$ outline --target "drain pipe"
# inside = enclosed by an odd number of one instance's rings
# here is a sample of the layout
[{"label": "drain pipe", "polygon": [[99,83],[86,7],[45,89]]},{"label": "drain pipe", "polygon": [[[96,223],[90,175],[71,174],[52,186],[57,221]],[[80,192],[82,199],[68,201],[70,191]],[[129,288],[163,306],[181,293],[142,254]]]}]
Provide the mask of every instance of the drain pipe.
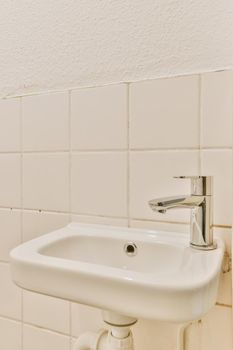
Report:
[{"label": "drain pipe", "polygon": [[74,350],[134,350],[132,334],[129,328],[122,327],[113,327],[110,331],[105,330],[101,330],[97,333],[93,332],[88,332],[81,335],[78,339],[75,345]]},{"label": "drain pipe", "polygon": [[98,345],[100,340],[102,336],[103,336],[108,332],[105,330],[101,330],[98,332],[87,332],[83,334],[80,336],[79,337],[75,344],[74,350],[93,350],[98,349]]},{"label": "drain pipe", "polygon": [[75,343],[74,350],[134,350],[133,339],[132,333],[130,327],[136,323],[138,319],[117,314],[113,312],[103,311],[103,318],[105,323],[109,326],[109,330],[103,329],[98,332],[87,332],[81,335]]}]

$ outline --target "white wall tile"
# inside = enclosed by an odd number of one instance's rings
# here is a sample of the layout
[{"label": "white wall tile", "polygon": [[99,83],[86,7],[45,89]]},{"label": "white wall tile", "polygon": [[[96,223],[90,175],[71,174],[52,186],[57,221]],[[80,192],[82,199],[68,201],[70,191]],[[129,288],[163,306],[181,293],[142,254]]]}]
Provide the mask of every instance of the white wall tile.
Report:
[{"label": "white wall tile", "polygon": [[52,231],[66,226],[69,222],[69,214],[56,213],[25,210],[23,212],[23,241],[27,241],[34,238]]},{"label": "white wall tile", "polygon": [[21,340],[21,324],[18,322],[2,318],[0,318],[0,349],[3,350],[22,350],[21,345],[22,341]]},{"label": "white wall tile", "polygon": [[224,71],[222,72],[218,72],[203,74],[201,80],[201,106],[202,128],[202,147],[232,147],[232,126],[233,104],[233,71]]},{"label": "white wall tile", "polygon": [[21,146],[20,135],[20,98],[15,98],[13,99],[1,99],[0,102],[0,152],[15,152],[20,151]]},{"label": "white wall tile", "polygon": [[173,176],[186,175],[198,175],[198,152],[194,151],[158,151],[148,152],[139,151],[135,152],[132,152],[130,158],[130,217],[135,219],[147,219],[161,221],[189,222],[190,218],[190,211],[187,209],[170,210],[165,214],[156,213],[151,210],[148,204],[149,200],[168,196],[181,195],[190,193],[190,180],[178,179],[174,179]]},{"label": "white wall tile", "polygon": [[[71,94],[72,148],[83,152],[75,152],[72,156],[72,183],[69,187],[69,152],[23,154],[23,204],[25,208],[39,210],[23,210],[23,241],[28,240],[66,225],[69,221],[69,197],[70,189],[72,198],[72,220],[76,221],[124,226],[128,225],[127,190],[127,152],[122,152],[127,146],[127,84],[122,84],[96,88],[73,90]],[[130,227],[185,232],[189,230],[189,211],[171,211],[164,215],[152,213],[146,202],[153,198],[190,193],[190,181],[171,179],[175,175],[214,175],[215,224],[231,226],[232,212],[231,196],[232,190],[231,150],[202,150],[201,166],[199,170],[199,151],[162,151],[132,151],[130,158]],[[130,85],[130,136],[132,148],[187,148],[199,147],[199,76],[190,76],[135,83]],[[103,326],[100,310],[82,305],[72,304],[71,315],[68,302],[24,291],[24,321],[29,324],[24,326],[24,343],[21,349],[21,324],[0,317],[0,349],[8,350],[42,350],[46,349],[71,350],[68,333],[75,337],[88,330],[97,330]],[[22,101],[23,121],[23,145],[25,151],[54,151],[69,150],[69,136],[68,93],[57,93],[37,96],[24,97]],[[231,147],[231,115],[232,109],[230,93],[231,75],[226,73],[202,74],[202,147]],[[186,339],[186,350],[232,350],[231,308],[216,306],[202,321],[189,329]],[[177,325],[140,320],[133,329],[136,350],[152,350],[156,347],[162,350],[174,350],[176,345]],[[2,155],[0,157],[0,207],[21,207],[20,155]],[[20,99],[0,101],[0,152],[20,152]],[[8,264],[0,262],[0,316],[21,320],[22,291],[12,283]],[[8,261],[8,251],[21,241],[20,210],[0,209],[0,260]],[[232,292],[231,283],[231,271],[221,275],[218,303],[231,305]],[[231,255],[231,229],[216,229],[214,234],[222,236],[226,244],[227,252]],[[109,149],[119,149],[119,152],[91,152]]]},{"label": "white wall tile", "polygon": [[232,150],[207,150],[201,152],[201,171],[203,175],[210,175],[214,176],[213,190],[214,210],[214,216],[213,220],[215,225],[232,225]]},{"label": "white wall tile", "polygon": [[[196,321],[195,321],[188,325],[188,326],[185,331],[184,340],[184,346],[185,350],[205,350],[203,349],[202,348],[202,341],[201,336],[202,328],[202,324],[200,320]],[[204,349],[207,350],[212,350],[210,349]]]},{"label": "white wall tile", "polygon": [[0,157],[0,196],[0,206],[5,207],[14,207],[19,208],[21,204],[21,160],[20,155],[6,154],[1,154]]},{"label": "white wall tile", "polygon": [[[172,350],[177,349],[176,345],[177,333],[177,329],[179,325],[165,322],[153,321],[146,320],[140,319],[132,329],[134,340],[135,349],[140,350],[153,350],[157,349],[162,350]],[[195,349],[198,350],[200,349]]]},{"label": "white wall tile", "polygon": [[215,306],[203,319],[202,321],[197,324],[191,326],[186,333],[186,345],[185,349],[190,350],[217,350],[221,349],[228,350],[232,350],[233,343],[232,342],[232,308],[228,307]]},{"label": "white wall tile", "polygon": [[178,77],[166,79],[160,79],[135,83],[130,85],[130,144],[132,148],[177,148],[198,147],[199,143],[199,124],[198,120],[199,116],[199,80],[198,76],[188,76],[184,77]]},{"label": "white wall tile", "polygon": [[0,315],[8,317],[19,320],[21,319],[21,289],[16,286],[13,282],[11,278],[10,269],[8,264],[4,263],[0,263],[0,279],[1,283],[0,294]]},{"label": "white wall tile", "polygon": [[45,328],[63,333],[69,333],[69,327],[70,329],[69,320],[69,302],[61,299],[57,299],[52,297],[35,293],[24,291],[23,294],[23,316],[24,322],[35,325],[40,327]]},{"label": "white wall tile", "polygon": [[220,278],[219,292],[218,293],[217,301],[219,304],[228,305],[232,306],[232,271],[230,270],[227,272],[222,272]]},{"label": "white wall tile", "polygon": [[101,310],[99,309],[80,304],[74,303],[72,303],[71,311],[72,327],[71,332],[72,336],[77,337],[81,335],[83,333],[89,331],[94,331],[94,332],[99,330],[102,328],[106,328],[106,325],[104,325],[102,318]]},{"label": "white wall tile", "polygon": [[127,216],[127,155],[121,152],[107,153],[80,153],[72,155],[72,171],[71,176],[72,180],[71,187],[72,212],[76,213],[123,217]]},{"label": "white wall tile", "polygon": [[220,237],[223,241],[225,245],[225,250],[228,255],[231,256],[232,252],[232,228],[222,227],[214,227],[214,237]]},{"label": "white wall tile", "polygon": [[9,261],[9,253],[11,249],[12,249],[19,244],[20,244],[21,240],[21,213],[19,210],[1,209],[0,210],[0,260],[3,261]]},{"label": "white wall tile", "polygon": [[22,126],[23,134],[23,149],[27,151],[47,151],[68,150],[69,144],[69,101],[68,92],[58,92],[60,93],[43,94],[39,95],[27,96],[22,98],[22,114],[23,122]]},{"label": "white wall tile", "polygon": [[77,150],[100,149],[118,149],[127,148],[127,84],[121,84],[119,85],[112,85],[101,87],[85,89],[73,90],[71,96],[71,124],[72,148]]},{"label": "white wall tile", "polygon": [[232,253],[231,254],[232,248],[232,229],[222,228],[214,228],[214,237],[219,237],[224,241],[226,253],[225,251],[225,257],[223,262],[222,271],[220,278],[219,292],[218,295],[217,302],[221,304],[228,305],[232,305],[232,280],[231,261],[230,261]]},{"label": "white wall tile", "polygon": [[69,350],[70,346],[69,337],[67,336],[60,335],[60,334],[41,329],[26,325],[24,325],[23,346],[23,350]]},{"label": "white wall tile", "polygon": [[68,211],[69,207],[69,154],[24,154],[23,159],[23,207],[29,209],[39,209],[59,211]]}]

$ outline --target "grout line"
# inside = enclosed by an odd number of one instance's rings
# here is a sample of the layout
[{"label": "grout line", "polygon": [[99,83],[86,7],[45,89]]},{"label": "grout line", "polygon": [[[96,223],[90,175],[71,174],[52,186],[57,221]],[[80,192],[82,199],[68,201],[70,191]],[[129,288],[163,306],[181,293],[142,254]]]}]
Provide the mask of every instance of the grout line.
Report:
[{"label": "grout line", "polygon": [[229,151],[227,150],[232,151],[232,147],[220,146],[216,147],[214,146],[210,147],[212,146],[208,147],[206,146],[201,148],[203,149],[201,150],[206,151],[204,150],[209,151],[207,150],[212,151],[212,150],[215,151],[223,151],[223,150],[227,151]]},{"label": "grout line", "polygon": [[[23,241],[23,111],[22,98],[20,98],[20,205],[21,209],[20,214],[20,238],[21,244]],[[21,350],[23,350],[24,336],[23,324],[24,312],[23,308],[24,309],[23,305],[24,305],[23,291],[21,288]]]},{"label": "grout line", "polygon": [[130,151],[133,152],[146,152],[144,151],[151,152],[156,152],[167,151],[172,152],[189,151],[198,151],[199,149],[199,147],[172,147],[174,148],[168,147],[158,147],[156,148],[130,148]]},{"label": "grout line", "polygon": [[71,221],[71,178],[72,160],[71,142],[71,91],[69,91],[68,96],[69,101],[68,120],[69,125],[68,128],[69,132],[68,130],[69,136],[68,134],[69,140],[69,175],[69,210],[68,208],[69,214],[69,218]]},{"label": "grout line", "polygon": [[[69,113],[68,117],[69,127],[69,165],[69,207],[69,219],[70,223],[72,221],[71,208],[71,196],[72,186],[71,188],[72,182],[72,177],[71,179],[72,172],[71,174],[72,168],[72,158],[71,133],[71,93],[70,89],[68,93],[69,105],[69,109],[68,113]],[[72,350],[72,306],[71,301],[68,302],[69,308],[69,346],[70,350]]]},{"label": "grout line", "polygon": [[0,155],[20,155],[21,153],[20,149],[19,151],[0,151]]},{"label": "grout line", "polygon": [[63,87],[51,89],[34,91],[28,92],[20,92],[16,93],[8,94],[4,96],[0,96],[0,99],[14,99],[22,97],[41,95],[50,94],[60,93],[64,93],[70,90],[71,91],[78,91],[84,89],[89,89],[107,86],[116,85],[139,83],[147,81],[162,80],[167,79],[187,77],[192,76],[196,76],[202,74],[206,74],[225,71],[226,72],[231,72],[233,68],[229,67],[225,67],[222,69],[209,70],[199,71],[195,71],[187,73],[179,74],[163,75],[151,78],[140,79],[114,82],[105,82],[107,83],[101,82],[97,83],[94,85],[86,85],[84,84],[80,86],[68,87]]},{"label": "grout line", "polygon": [[69,342],[70,350],[72,350],[72,303],[70,300],[69,305]]},{"label": "grout line", "polygon": [[93,153],[105,153],[109,152],[107,153],[114,152],[127,152],[128,150],[128,148],[111,148],[101,149],[95,148],[97,149],[82,149],[78,150],[76,149],[72,150],[73,155],[74,154],[78,154]]},{"label": "grout line", "polygon": [[118,82],[113,82],[101,83],[94,85],[86,85],[78,86],[70,87],[72,86],[67,87],[59,88],[51,90],[52,89],[35,91],[28,92],[9,95],[4,96],[0,96],[0,99],[12,99],[23,98],[33,96],[44,95],[62,93],[66,93],[69,91],[73,92],[81,90],[88,89],[98,88],[117,85],[121,85],[128,84],[128,81],[122,81]]},{"label": "grout line", "polygon": [[215,306],[216,305],[221,307],[232,308],[232,305],[228,304],[227,304],[216,302]]},{"label": "grout line", "polygon": [[[70,215],[70,219],[72,222],[72,216],[81,216],[93,218],[103,218],[117,220],[125,220],[129,219],[127,217],[102,215],[98,214],[82,213],[63,211],[56,211],[40,209],[24,208],[22,211],[22,213],[32,212],[44,214],[53,214]],[[150,222],[153,223],[173,224],[184,225],[189,225],[189,222],[184,222],[165,220],[167,221],[159,220],[155,220],[146,218],[134,217],[130,217],[129,220],[132,221]],[[15,207],[6,207],[0,206],[0,210],[21,211],[21,208]],[[233,227],[230,225],[218,224],[214,224],[213,227],[218,228],[225,228],[230,229]]]},{"label": "grout line", "polygon": [[[188,222],[184,222],[168,221],[170,220],[166,221],[157,220],[138,218],[130,218],[131,221],[135,221],[148,222],[155,223],[168,224],[185,225],[190,225],[190,223]],[[232,229],[232,226],[230,225],[225,225],[215,224],[214,223],[213,228],[219,228]]]},{"label": "grout line", "polygon": [[13,322],[16,322],[22,325],[22,326],[24,325],[39,329],[40,330],[42,330],[54,333],[60,335],[68,337],[70,336],[67,333],[56,330],[49,328],[47,328],[43,326],[38,325],[28,322],[22,322],[19,320],[12,317],[7,316],[0,314],[0,318],[3,319]]},{"label": "grout line", "polygon": [[201,167],[201,157],[202,139],[202,77],[203,76],[199,75],[198,80],[198,86],[199,84],[198,93],[199,91],[198,98],[198,114],[199,112],[198,119],[198,126],[199,144],[198,161],[198,172],[200,176],[202,174]]},{"label": "grout line", "polygon": [[[74,216],[81,216],[93,218],[103,218],[117,220],[126,220],[127,218],[128,217],[102,215],[98,214],[82,213],[63,211],[56,211],[40,209],[24,208],[22,212],[26,213],[28,212],[32,212],[44,214],[53,214],[70,215],[71,220],[73,215]],[[184,222],[165,220],[167,221],[159,220],[155,220],[146,218],[134,217],[129,217],[130,221],[152,222],[153,223],[175,224],[182,225],[189,225],[189,222]],[[11,210],[20,211],[21,209],[22,208],[14,207],[6,207],[0,206],[0,210],[8,210],[13,211]],[[218,228],[225,228],[230,229],[233,227],[230,225],[218,224],[214,224],[213,227]]]},{"label": "grout line", "polygon": [[130,87],[128,83],[127,85],[127,219],[128,227],[130,227]]},{"label": "grout line", "polygon": [[42,154],[40,155],[47,154],[52,154],[50,155],[57,154],[68,154],[69,152],[68,148],[67,150],[62,150],[62,149],[60,150],[36,150],[30,151],[24,150],[23,153],[25,155],[30,154],[28,155],[32,154],[35,155]]},{"label": "grout line", "polygon": [[[75,154],[84,154],[93,153],[97,154],[101,153],[122,152],[120,153],[129,152],[180,152],[195,151],[199,151],[200,147],[187,148],[187,147],[182,148],[178,148],[174,147],[175,148],[135,148],[127,149],[129,148],[117,149],[99,149],[77,150],[73,150],[72,153]],[[20,155],[21,153],[24,155],[38,155],[51,154],[49,155],[58,154],[69,154],[70,150],[69,149],[65,150],[60,149],[62,150],[36,150],[30,151],[24,150],[23,152],[17,151],[0,151],[0,156],[3,155]],[[202,147],[201,150],[205,151],[229,151],[227,150],[232,151],[232,147],[220,146],[214,146],[210,147]]]},{"label": "grout line", "polygon": [[23,208],[23,212],[27,211],[31,212],[30,211],[34,212],[43,213],[49,213],[53,214],[51,213],[64,214],[69,214],[69,212],[67,211],[50,210],[45,209],[33,208],[29,208],[23,207],[25,208],[17,207],[10,207],[0,206],[0,210],[22,210]]},{"label": "grout line", "polygon": [[23,322],[24,325],[39,329],[40,330],[41,330],[54,333],[61,336],[65,336],[69,338],[69,334],[61,331],[55,330],[50,328],[46,328],[45,326],[38,325],[28,322]]},{"label": "grout line", "polygon": [[9,265],[10,265],[10,261],[0,260],[0,264]]},{"label": "grout line", "polygon": [[95,214],[84,213],[76,212],[71,212],[72,216],[83,216],[88,217],[99,218],[116,219],[125,219],[123,220],[127,219],[126,215],[125,217],[121,216],[111,216],[107,215]]},{"label": "grout line", "polygon": [[22,322],[18,319],[4,315],[0,314],[0,318],[3,319],[10,321],[20,323],[18,324],[22,324]]},{"label": "grout line", "polygon": [[23,241],[23,117],[22,102],[22,98],[20,98],[20,200],[21,218],[20,226],[21,238],[21,244]]},{"label": "grout line", "polygon": [[225,228],[230,229],[233,227],[230,225],[225,225],[217,224],[213,224],[213,227],[216,228]]}]

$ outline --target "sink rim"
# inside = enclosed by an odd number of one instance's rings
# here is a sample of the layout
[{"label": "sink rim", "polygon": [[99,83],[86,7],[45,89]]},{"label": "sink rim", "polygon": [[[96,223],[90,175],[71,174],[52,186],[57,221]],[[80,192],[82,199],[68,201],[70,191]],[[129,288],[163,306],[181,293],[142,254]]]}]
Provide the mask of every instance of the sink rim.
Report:
[{"label": "sink rim", "polygon": [[[224,245],[221,239],[216,239],[219,247],[213,251],[200,251],[189,247],[189,234],[137,229],[101,225],[73,223],[64,228],[34,239],[14,249],[11,253],[11,265],[12,277],[16,284],[25,289],[39,293],[108,310],[132,317],[175,322],[188,322],[199,319],[216,303],[221,265],[224,252]],[[127,239],[134,237],[133,241],[140,238],[165,242],[187,248],[197,259],[200,255],[204,260],[210,255],[214,255],[210,267],[215,264],[211,274],[190,287],[190,280],[188,287],[182,282],[179,287],[176,280],[174,284],[157,283],[142,280],[143,273],[135,273],[140,279],[129,280],[122,278],[124,270],[117,269],[120,274],[116,277],[117,268],[104,268],[102,264],[98,274],[98,264],[93,271],[93,264],[83,263],[38,254],[38,249],[57,238],[67,235],[72,235],[78,228],[84,232],[91,230],[99,232],[108,232],[108,238],[111,232]],[[103,274],[103,270],[113,271],[115,276]],[[77,271],[77,265],[83,267]]]},{"label": "sink rim", "polygon": [[[12,263],[34,264],[43,267],[52,268],[84,275],[121,282],[144,286],[150,285],[151,288],[162,289],[166,288],[172,291],[185,291],[196,289],[206,285],[218,274],[224,251],[224,242],[219,238],[216,239],[217,249],[210,251],[203,251],[194,249],[189,246],[189,235],[184,233],[179,233],[166,231],[160,232],[156,230],[148,230],[120,227],[101,225],[77,223],[72,223],[64,228],[39,237],[25,243],[13,249],[10,254],[10,259]],[[187,280],[165,280],[163,274],[156,278],[153,273],[146,273],[109,266],[62,258],[41,254],[41,251],[46,247],[69,237],[77,237],[78,231],[82,231],[78,235],[88,237],[111,237],[109,230],[114,234],[117,230],[118,237],[113,239],[129,241],[158,243],[162,245],[176,246],[182,248],[186,247],[190,254],[198,254],[200,258],[207,259],[209,255],[219,255],[218,262],[211,270],[207,277],[200,278],[200,276]],[[67,237],[67,230],[74,230],[73,234],[69,233]],[[90,226],[94,232],[90,233]],[[127,237],[123,236],[127,233]]]}]

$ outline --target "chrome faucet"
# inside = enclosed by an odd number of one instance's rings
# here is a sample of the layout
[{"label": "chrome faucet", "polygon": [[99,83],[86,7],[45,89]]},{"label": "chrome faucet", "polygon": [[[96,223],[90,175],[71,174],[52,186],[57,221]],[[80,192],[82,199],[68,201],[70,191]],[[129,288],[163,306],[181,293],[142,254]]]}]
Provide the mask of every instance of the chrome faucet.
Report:
[{"label": "chrome faucet", "polygon": [[217,248],[213,240],[213,225],[212,221],[213,211],[213,204],[212,189],[213,177],[209,176],[196,176],[190,177],[182,176],[177,178],[184,179],[191,178],[191,195],[183,196],[168,197],[164,198],[156,199],[149,201],[149,204],[152,210],[161,213],[165,213],[167,210],[175,208],[187,208],[191,209],[190,226],[191,224],[190,233],[190,246],[197,249],[207,250],[211,250]]}]

